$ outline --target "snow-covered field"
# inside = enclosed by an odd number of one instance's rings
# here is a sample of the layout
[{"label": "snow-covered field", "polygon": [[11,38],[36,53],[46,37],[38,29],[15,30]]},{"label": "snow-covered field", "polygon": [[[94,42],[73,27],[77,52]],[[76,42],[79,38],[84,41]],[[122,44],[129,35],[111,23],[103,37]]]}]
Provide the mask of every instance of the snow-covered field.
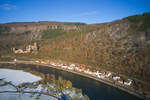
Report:
[{"label": "snow-covered field", "polygon": [[0,91],[16,91],[16,88],[8,84],[9,85],[4,86],[0,86]]},{"label": "snow-covered field", "polygon": [[[19,70],[5,69],[0,69],[0,79],[3,79],[8,82],[11,81],[14,85],[18,85],[25,82],[32,82],[30,83],[35,82],[40,80],[43,78],[34,75],[30,73],[22,71],[23,70]],[[31,94],[28,94],[24,93],[26,94],[16,93],[0,93],[0,100],[36,100],[36,95],[33,95],[33,97],[30,97]],[[12,86],[8,84],[9,85],[1,86],[0,87],[0,91],[16,91],[16,89]],[[40,100],[57,100],[54,98],[49,96],[41,95],[39,99]],[[0,83],[1,85],[3,82],[3,80],[1,80]]]},{"label": "snow-covered field", "polygon": [[41,77],[33,75],[33,74],[27,72],[21,71],[23,70],[19,70],[5,69],[0,69],[0,80],[2,78],[6,78],[3,80],[10,82],[8,81],[12,81],[13,84],[18,85],[25,82],[33,82],[41,80]]}]

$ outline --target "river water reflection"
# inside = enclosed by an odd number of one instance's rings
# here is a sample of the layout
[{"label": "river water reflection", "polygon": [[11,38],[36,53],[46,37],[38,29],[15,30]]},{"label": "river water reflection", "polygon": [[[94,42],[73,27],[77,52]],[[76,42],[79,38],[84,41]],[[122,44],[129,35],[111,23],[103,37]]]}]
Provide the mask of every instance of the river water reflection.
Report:
[{"label": "river water reflection", "polygon": [[[96,81],[92,79],[91,79],[81,76],[71,73],[70,73],[63,71],[57,70],[52,68],[41,66],[29,65],[25,65],[19,64],[14,66],[17,68],[19,68],[28,69],[40,72],[46,74],[54,74],[57,79],[59,75],[60,76],[64,79],[66,80],[70,80],[72,82],[73,86],[73,87],[80,88],[82,89],[83,93],[84,93],[90,97],[90,100],[140,100],[140,99],[136,97],[125,92],[113,87],[107,85]],[[12,66],[11,64],[10,67]]]}]

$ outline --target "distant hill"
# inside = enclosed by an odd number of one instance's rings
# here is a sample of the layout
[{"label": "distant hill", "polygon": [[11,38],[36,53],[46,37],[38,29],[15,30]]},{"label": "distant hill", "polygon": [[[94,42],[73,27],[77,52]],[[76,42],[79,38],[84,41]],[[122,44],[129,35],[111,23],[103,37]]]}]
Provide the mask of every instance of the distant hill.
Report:
[{"label": "distant hill", "polygon": [[77,63],[81,63],[89,65],[94,69],[102,68],[127,75],[142,79],[150,83],[150,13],[144,13],[146,14],[131,16],[127,17],[121,20],[115,21],[109,23],[97,24],[71,23],[51,22],[18,23],[0,24],[0,49],[1,53],[9,53],[11,47],[22,47],[36,40],[40,46],[40,51],[35,54],[31,54],[33,58],[51,59],[60,60]]},{"label": "distant hill", "polygon": [[[65,31],[65,32],[74,30],[78,30],[85,25],[87,24],[83,23],[79,23],[65,22],[64,23],[60,22],[59,22],[51,22],[43,21],[39,22],[17,22],[2,24],[0,24],[0,43],[1,41],[0,48],[1,53],[2,51],[7,52],[9,51],[11,47],[15,46],[19,46],[26,45],[34,41],[44,39],[50,36],[47,32],[50,31]],[[54,32],[53,35],[57,34],[57,32]]]}]

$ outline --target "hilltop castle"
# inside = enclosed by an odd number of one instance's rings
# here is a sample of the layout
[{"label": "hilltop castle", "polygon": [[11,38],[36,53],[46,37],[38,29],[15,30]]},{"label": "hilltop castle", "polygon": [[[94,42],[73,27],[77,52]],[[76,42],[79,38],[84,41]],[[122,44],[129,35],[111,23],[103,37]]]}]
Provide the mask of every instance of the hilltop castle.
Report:
[{"label": "hilltop castle", "polygon": [[29,45],[24,48],[26,49],[20,49],[14,48],[12,49],[14,53],[17,53],[15,54],[20,53],[29,53],[33,51],[37,51],[38,49],[37,43],[35,41],[33,45]]}]

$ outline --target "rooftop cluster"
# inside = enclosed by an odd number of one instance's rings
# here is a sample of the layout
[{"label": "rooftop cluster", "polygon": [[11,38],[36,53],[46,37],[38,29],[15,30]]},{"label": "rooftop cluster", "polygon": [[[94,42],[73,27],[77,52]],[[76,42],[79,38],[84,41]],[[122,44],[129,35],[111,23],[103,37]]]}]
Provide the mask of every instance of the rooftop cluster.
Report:
[{"label": "rooftop cluster", "polygon": [[110,71],[96,70],[90,69],[89,67],[83,64],[68,64],[55,62],[48,60],[44,61],[35,61],[36,63],[47,64],[53,65],[53,66],[68,70],[77,72],[87,74],[89,75],[103,80],[112,81],[116,84],[117,84],[128,86],[132,86],[130,85],[134,82],[133,81],[132,79],[128,79],[115,74],[116,73],[108,72]]}]

